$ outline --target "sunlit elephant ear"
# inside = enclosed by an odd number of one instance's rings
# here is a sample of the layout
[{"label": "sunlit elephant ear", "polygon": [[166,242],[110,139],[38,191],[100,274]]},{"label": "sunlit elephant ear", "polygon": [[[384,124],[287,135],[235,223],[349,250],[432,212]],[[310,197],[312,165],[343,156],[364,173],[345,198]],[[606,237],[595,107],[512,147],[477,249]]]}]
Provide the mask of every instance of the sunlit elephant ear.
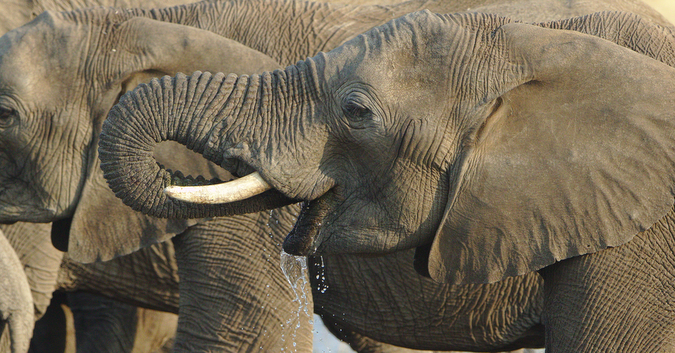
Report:
[{"label": "sunlit elephant ear", "polygon": [[[106,30],[109,36],[118,35],[116,50],[102,55],[110,55],[110,66],[100,76],[112,81],[105,92],[100,92],[102,106],[98,110],[102,112],[92,146],[98,146],[98,137],[103,119],[118,97],[139,83],[160,75],[174,75],[179,72],[191,73],[197,70],[243,74],[250,74],[279,68],[279,64],[268,56],[244,46],[236,42],[201,29],[142,18],[134,18],[124,22],[120,25]],[[168,239],[182,232],[197,220],[169,220],[150,217],[134,211],[119,200],[108,187],[101,170],[96,147],[92,149],[89,158],[87,179],[70,227],[69,239],[53,239],[54,243],[59,243],[67,247],[70,257],[77,261],[86,262],[109,259],[126,254],[148,245]],[[175,143],[166,142],[156,150],[156,158],[170,168],[178,169],[187,174],[216,177],[224,181],[231,176],[221,169],[208,162],[202,157]],[[119,76],[109,79],[110,71]],[[122,55],[121,59],[113,56]]]},{"label": "sunlit elephant ear", "polygon": [[[518,73],[504,73],[502,79],[495,80],[490,91],[497,92],[484,101],[492,107],[474,131],[474,135],[454,164],[450,177],[451,188],[445,215],[428,252],[428,270],[433,279],[455,284],[496,282],[508,276],[521,275],[574,256],[592,253],[628,242],[638,233],[650,227],[673,208],[675,179],[675,70],[663,63],[600,38],[575,32],[550,29],[524,24],[507,24],[495,31],[493,45],[500,50],[502,59],[518,69]],[[662,50],[672,50],[673,38],[661,39]],[[622,23],[626,30],[631,24]],[[636,41],[635,46],[647,45]]]}]

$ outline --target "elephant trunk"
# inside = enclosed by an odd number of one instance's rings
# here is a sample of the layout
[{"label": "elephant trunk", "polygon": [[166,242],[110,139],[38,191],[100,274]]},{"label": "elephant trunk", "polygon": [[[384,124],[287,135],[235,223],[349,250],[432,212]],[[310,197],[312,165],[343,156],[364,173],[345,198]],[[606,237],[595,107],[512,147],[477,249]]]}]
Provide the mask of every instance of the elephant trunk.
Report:
[{"label": "elephant trunk", "polygon": [[123,97],[111,111],[103,126],[99,147],[104,175],[115,194],[135,210],[155,216],[167,218],[201,218],[254,212],[278,207],[295,202],[293,195],[281,190],[286,196],[279,192],[278,182],[272,183],[277,190],[270,190],[251,198],[222,205],[205,205],[189,203],[169,198],[163,190],[169,186],[202,185],[218,182],[184,176],[180,173],[164,169],[153,157],[153,150],[160,142],[170,140],[180,143],[218,165],[226,165],[231,172],[239,175],[252,170],[265,171],[287,166],[272,166],[279,160],[276,156],[284,151],[271,137],[287,133],[288,129],[302,130],[301,116],[309,110],[305,104],[297,104],[297,92],[308,92],[305,70],[295,66],[286,69],[260,75],[246,76],[200,73],[187,77],[181,74],[173,78],[166,77],[141,86]]},{"label": "elephant trunk", "polygon": [[11,341],[11,352],[16,353],[22,353],[28,351],[33,331],[35,317],[34,304],[30,289],[29,283],[18,256],[2,232],[0,230],[0,271],[3,275],[0,279],[0,335],[3,331],[5,321],[9,328],[9,334]]}]

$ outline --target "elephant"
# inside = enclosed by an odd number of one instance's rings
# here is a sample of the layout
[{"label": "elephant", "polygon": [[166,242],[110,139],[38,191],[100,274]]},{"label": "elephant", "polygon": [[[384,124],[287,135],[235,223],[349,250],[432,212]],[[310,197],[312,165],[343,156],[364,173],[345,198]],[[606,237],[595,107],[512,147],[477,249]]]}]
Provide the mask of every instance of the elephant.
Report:
[{"label": "elephant", "polygon": [[[236,174],[255,182],[257,191],[236,189],[237,194],[254,198],[281,192],[290,202],[305,201],[297,223],[284,241],[284,250],[293,254],[329,257],[335,254],[386,254],[407,249],[416,251],[410,262],[421,275],[456,286],[504,283],[538,273],[543,276],[543,318],[546,349],[556,352],[634,351],[670,351],[674,347],[672,223],[675,142],[673,138],[675,77],[675,40],[672,29],[630,13],[606,12],[551,22],[528,24],[494,14],[464,13],[442,15],[420,10],[363,33],[339,47],[282,69],[250,77],[202,72],[151,81],[124,95],[105,120],[99,142],[100,163],[111,189],[131,207],[162,217],[198,217],[226,212],[233,206],[222,200],[239,202],[230,185],[186,186],[179,176],[158,166],[146,152],[162,140],[176,140]],[[246,93],[247,101],[231,102]],[[192,200],[212,204],[188,204]]]},{"label": "elephant", "polygon": [[[276,300],[282,303],[290,302],[292,298],[290,289],[283,278],[278,276],[277,262],[269,261],[270,272],[274,274],[269,280],[263,275],[252,277],[247,273],[240,274],[241,270],[229,265],[223,270],[216,268],[224,263],[200,264],[199,270],[212,271],[216,277],[228,277],[228,281],[223,281],[222,285],[232,284],[227,291],[208,301],[212,303],[220,299],[225,299],[223,304],[212,304],[210,310],[216,310],[215,315],[228,316],[231,312],[241,316],[226,323],[233,326],[230,334],[225,334],[228,329],[216,326],[215,335],[221,335],[228,341],[215,343],[230,346],[230,350],[238,350],[248,344],[255,347],[260,346],[273,350],[279,346],[279,338],[282,333],[280,326],[292,324],[296,315],[291,313],[291,309],[284,305],[277,308],[271,307],[265,310],[260,310],[260,306],[254,301],[256,296],[268,300],[272,303]],[[208,232],[204,236],[219,232],[224,227],[228,227],[227,232],[247,234],[248,228],[258,225],[264,225],[267,221],[258,215],[254,217],[244,216],[230,219],[225,222],[205,222],[191,228],[191,233]],[[249,64],[246,55],[251,50],[240,50],[231,46],[222,50],[236,52],[238,54],[231,57],[230,63],[225,66],[218,64],[218,68],[225,67],[228,71],[233,67],[244,67],[251,72],[261,71],[266,67],[279,67],[274,61],[265,56],[255,54],[255,59]],[[171,231],[171,226],[158,222],[146,221],[142,216],[139,222],[134,214],[126,217],[131,218],[128,222],[130,227],[139,227],[138,223],[147,228],[163,231]],[[296,345],[300,350],[311,345],[311,328],[307,325],[302,325],[301,331],[295,333],[297,342],[288,342],[287,345]],[[94,198],[82,198],[88,203],[80,202],[83,212],[88,212],[92,202],[99,202],[106,208],[100,212],[102,216],[111,213],[116,214],[111,208],[104,194],[102,199],[98,197]],[[52,233],[56,240],[63,234],[69,235],[71,228],[71,223],[69,219],[55,221],[54,228],[60,230]],[[120,212],[118,218],[109,220],[109,227],[108,232],[125,231],[124,224],[124,217],[128,212]],[[274,227],[265,227],[263,234],[271,235],[270,248],[274,246],[278,247],[283,235],[282,233],[274,231]],[[182,27],[175,26],[172,31],[164,34],[181,40]],[[93,223],[99,221],[95,214],[80,216],[83,222],[89,222]],[[227,249],[226,242],[234,240],[223,237],[223,241],[211,242]],[[87,191],[95,196],[97,192],[90,190],[97,187],[95,179],[88,187]],[[258,292],[250,291],[246,286],[259,285],[263,283],[263,287],[257,288]],[[136,78],[127,77],[127,81],[121,82],[121,85],[132,85],[131,81]],[[261,332],[260,337],[250,340],[249,336],[256,335],[259,330]],[[173,29],[170,27],[161,27],[154,28],[158,31]],[[177,155],[169,145],[167,154]],[[249,327],[248,332],[239,333],[241,327]],[[136,76],[142,76],[146,74],[142,71],[132,73]],[[172,53],[167,52],[160,57],[170,58]],[[206,36],[203,40],[210,41],[216,36]],[[181,225],[190,223],[181,221],[173,223]],[[242,285],[236,282],[244,280],[249,282]],[[243,287],[239,294],[235,291],[237,287]],[[189,279],[190,273],[184,273],[183,277]],[[153,28],[154,23],[150,22],[146,27]],[[251,310],[246,312],[245,308],[255,305]],[[193,31],[195,35],[202,35],[200,31]],[[191,234],[192,238],[198,239],[199,235]],[[232,256],[229,260],[234,262],[237,256]],[[271,257],[278,256],[278,252],[273,252]],[[147,41],[156,39],[156,37],[144,39]],[[105,187],[99,189],[110,193]],[[283,224],[292,224],[289,219]],[[99,71],[99,77],[106,73]],[[190,160],[193,156],[188,155],[186,159]],[[267,260],[259,260],[257,265]],[[71,25],[68,29],[72,30],[75,25]],[[101,98],[95,95],[94,100]],[[171,303],[163,304],[170,307]],[[205,60],[198,60],[203,64]],[[270,289],[272,294],[266,293]],[[167,300],[166,296],[160,299]],[[175,306],[173,311],[178,312]],[[83,80],[89,78],[84,76]],[[255,318],[262,316],[259,320]],[[238,335],[243,337],[237,339]],[[43,221],[41,218],[36,221]],[[123,206],[123,211],[127,208]],[[114,197],[110,194],[113,201]],[[262,242],[258,244],[266,244]]]},{"label": "elephant", "polygon": [[5,325],[7,325],[9,334],[11,350],[12,353],[20,353],[28,351],[29,346],[34,324],[33,301],[26,275],[23,273],[21,264],[16,253],[7,240],[2,232],[0,232],[0,271],[3,275],[0,278],[0,334],[4,332]]},{"label": "elephant", "polygon": [[[71,261],[64,261],[66,271],[60,271],[65,276],[57,284],[62,287],[67,286],[69,290],[80,289],[102,293],[147,307],[157,308],[177,313],[177,276],[175,272],[166,277],[163,272],[157,279],[167,281],[161,285],[149,286],[148,292],[153,292],[153,289],[162,289],[164,293],[154,296],[148,295],[158,293],[143,293],[139,291],[140,285],[128,286],[135,283],[131,275],[143,274],[138,268],[146,268],[141,266],[133,259],[138,257],[134,253],[128,263],[135,271],[120,271],[117,265],[108,263],[104,265],[80,266]],[[26,269],[30,271],[41,270],[38,275],[33,276],[37,283],[34,293],[40,300],[40,305],[35,306],[38,319],[45,311],[55,285],[53,282],[60,259],[60,253],[52,248],[51,244],[39,235],[45,233],[49,234],[51,226],[43,224],[19,223],[3,226],[12,230],[16,237],[17,245],[28,254],[37,255],[32,258],[26,256],[27,260],[33,260],[27,264]],[[78,334],[78,347],[85,349],[90,344],[99,345],[103,336],[100,324],[111,324],[111,319],[92,321],[98,325],[93,325],[91,320],[80,320],[76,318],[75,323],[86,322],[76,330],[80,333],[87,331],[95,335],[93,340],[82,342]],[[286,313],[287,309],[277,310],[278,314],[267,320],[271,325],[278,326],[279,321],[284,324],[290,320],[282,315],[291,316]],[[135,320],[132,308],[124,307],[119,309],[117,314],[113,313],[112,318]],[[120,343],[125,347],[133,343],[133,338],[124,332],[117,340],[110,339],[106,341]],[[278,278],[272,278],[276,281],[268,284],[267,288],[279,287],[280,297],[287,295],[288,289],[284,287],[284,282],[277,282]],[[60,233],[69,232],[69,226],[67,222],[55,222],[57,231],[51,232],[58,237]],[[115,333],[119,331],[119,327],[135,327],[135,321],[113,326],[109,333]],[[86,300],[87,307],[81,308],[79,303],[74,313],[83,312],[91,313],[90,306],[91,300]],[[303,327],[305,337],[299,337],[299,341],[304,340],[305,347],[309,341],[310,327]],[[259,62],[254,64],[253,70],[257,70],[257,65],[273,61],[268,58],[258,58]],[[105,269],[116,271],[107,278],[101,277],[101,271]],[[168,259],[159,259],[153,268],[161,267]],[[149,285],[155,277],[146,278],[145,285]],[[268,340],[276,340],[278,335],[270,334]],[[153,252],[144,251],[146,257],[152,257]],[[235,302],[234,294],[228,294],[231,298],[229,302]],[[131,276],[120,276],[119,273],[129,273]],[[172,249],[171,243],[162,245]],[[270,233],[269,229],[264,229],[264,234]],[[280,242],[280,232],[275,239]],[[227,338],[233,340],[236,333]],[[221,271],[223,276],[227,275],[227,271]],[[72,295],[68,296],[72,305]],[[239,230],[247,234],[248,230]],[[79,299],[85,294],[78,294]],[[154,252],[162,254],[161,250]],[[301,341],[299,346],[304,347]],[[109,285],[116,283],[114,287]],[[274,332],[275,328],[269,331]],[[228,66],[224,67],[229,70]]]},{"label": "elephant", "polygon": [[[73,261],[52,247],[50,239],[51,224],[18,223],[0,226],[21,263],[20,272],[28,281],[32,296],[30,312],[31,322],[38,319],[30,348],[32,352],[58,352],[60,339],[62,353],[66,343],[65,318],[63,313],[53,312],[50,318],[41,319],[47,312],[54,290],[68,291],[63,300],[75,314],[74,323],[78,333],[76,337],[80,351],[89,351],[86,347],[94,347],[97,351],[120,352],[126,351],[151,352],[161,345],[175,331],[176,321],[174,313],[178,313],[177,270],[171,244],[158,244],[133,254],[104,263],[82,264]],[[60,303],[53,303],[51,311],[61,310]],[[124,300],[128,305],[106,297]],[[10,347],[0,345],[0,352]],[[103,316],[106,320],[94,320]]]},{"label": "elephant", "polygon": [[[177,315],[153,310],[148,310],[114,300],[103,296],[82,291],[70,292],[56,291],[44,317],[37,321],[29,352],[37,353],[46,352],[74,352],[76,347],[78,352],[129,352],[136,353],[147,352],[170,351],[177,321]],[[78,305],[74,308],[69,305],[73,302]],[[78,332],[82,327],[87,329],[83,332]]]},{"label": "elephant", "polygon": [[[18,222],[14,224],[1,225],[20,258],[30,286],[35,306],[35,320],[38,320],[46,313],[54,290],[68,287],[69,291],[82,290],[116,296],[108,286],[112,281],[120,278],[106,273],[106,266],[116,265],[79,265],[68,259],[61,263],[62,253],[53,248],[50,240],[51,224],[31,223]],[[142,308],[137,309],[92,293],[70,293],[70,304],[76,312],[85,312],[94,317],[110,314],[107,320],[87,321],[87,325],[78,325],[85,318],[76,316],[78,346],[81,351],[87,351],[87,347],[91,345],[99,350],[116,351],[127,351],[131,346],[134,352],[152,351],[166,339],[166,335],[173,326],[175,331],[175,320],[171,315]],[[107,6],[153,8],[159,6],[169,6],[191,2],[183,0],[132,0],[128,1],[112,0],[81,1],[77,3],[61,1],[6,1],[2,1],[0,16],[0,36],[5,33],[28,22],[44,11],[66,11],[81,7]],[[36,328],[38,336],[31,343],[31,351],[42,351],[46,349],[51,352],[59,350],[55,339],[65,339],[65,332],[58,330],[57,337],[50,333],[55,322],[52,320],[41,326],[39,320]],[[165,302],[158,305],[159,297],[151,298],[144,296],[129,298],[127,293],[119,298],[128,302],[136,301],[141,306],[158,308],[177,313],[171,299],[164,295]],[[130,257],[140,259],[146,256],[161,252],[160,248],[167,245],[157,245]],[[107,334],[118,334],[117,338],[105,340],[109,344],[101,345],[102,337]],[[135,334],[122,335],[119,328],[136,328]],[[125,278],[123,284],[117,288],[129,290],[129,285],[133,282]],[[129,260],[142,268],[149,268],[150,264],[145,265],[137,260]],[[105,307],[107,312],[95,312],[91,309]],[[79,304],[73,297],[87,300]],[[175,288],[164,286],[164,290],[171,291]],[[156,269],[163,268],[160,264],[152,266]],[[64,278],[57,282],[57,274]],[[170,276],[161,276],[166,281]],[[0,351],[4,351],[4,346],[0,345]],[[65,324],[62,318],[58,323]],[[133,293],[140,296],[145,293]]]},{"label": "elephant", "polygon": [[[106,260],[170,238],[175,246],[180,279],[180,313],[176,343],[176,351],[216,350],[279,349],[282,325],[296,317],[287,306],[294,298],[277,266],[281,241],[290,230],[300,207],[281,193],[274,192],[238,204],[215,219],[209,215],[162,220],[134,213],[109,191],[99,169],[96,146],[102,120],[121,94],[149,77],[196,69],[215,71],[231,70],[232,63],[246,63],[252,57],[262,67],[248,72],[263,72],[262,66],[278,67],[338,46],[357,34],[405,13],[422,8],[444,11],[466,10],[468,3],[425,2],[416,1],[388,7],[361,7],[344,5],[264,1],[202,2],[168,9],[90,10],[64,14],[45,13],[29,24],[0,38],[0,84],[10,88],[0,92],[0,118],[7,123],[1,130],[2,138],[0,178],[4,187],[0,196],[0,219],[4,221],[54,222],[55,227],[69,230],[53,237],[51,241],[76,261]],[[337,326],[360,343],[374,340],[411,348],[449,350],[453,349],[494,350],[543,345],[541,278],[536,273],[499,284],[456,287],[435,284],[416,275],[412,268],[403,265],[404,254],[383,260],[347,258],[345,268],[330,268],[331,263],[340,264],[340,258],[310,258],[313,278],[332,271],[331,285],[315,281],[314,307],[332,327]],[[196,157],[165,143],[159,157],[167,167],[181,169],[198,162]],[[638,10],[657,23],[668,23],[650,8],[629,1],[595,5]],[[383,269],[384,284],[364,281],[357,271],[368,266]],[[378,302],[378,307],[368,306],[370,317],[340,309],[350,302]],[[598,9],[584,7],[569,9],[556,1],[551,3],[557,18]],[[193,172],[228,180],[217,164],[199,164]],[[447,318],[436,321],[415,318],[423,311],[447,312]],[[309,344],[309,330],[302,326],[296,342],[301,350]],[[287,30],[308,27],[307,35],[297,36]],[[522,19],[547,18],[534,10]],[[219,34],[241,43],[259,52],[227,42]],[[530,7],[531,2],[523,2],[520,8],[505,9],[516,12]],[[39,75],[41,83],[32,87],[30,75]],[[35,98],[34,88],[43,97],[59,97],[53,101]],[[29,72],[15,68],[29,65],[40,69]],[[182,162],[171,166],[177,156],[187,155]],[[247,233],[251,228],[266,229],[261,233]],[[69,156],[61,158],[43,158],[47,150],[50,156]],[[48,56],[48,64],[33,62]],[[389,269],[406,270],[405,277]],[[256,31],[247,30],[255,18]],[[283,207],[271,214],[265,209]],[[392,296],[387,286],[398,288]],[[479,4],[499,6],[498,1]],[[50,175],[65,178],[52,181]],[[260,60],[261,55],[268,55],[271,59]],[[17,167],[16,161],[29,161]],[[32,146],[37,140],[45,145]]]},{"label": "elephant", "polygon": [[[107,274],[108,279],[104,280],[105,265],[82,266],[66,260],[60,270],[62,253],[53,248],[50,240],[51,224],[18,222],[14,224],[0,225],[20,259],[33,296],[35,320],[39,320],[46,312],[54,290],[68,286],[70,291],[81,290],[92,291],[92,284],[98,284],[98,293],[111,294],[107,286],[115,276]],[[93,345],[100,350],[106,349],[110,352],[122,347],[114,348],[114,343],[126,347],[136,344],[133,349],[136,353],[143,351],[139,341],[149,342],[144,351],[153,351],[155,346],[161,345],[166,329],[171,329],[172,319],[170,315],[141,308],[132,308],[127,304],[119,303],[91,293],[76,293],[71,295],[86,299],[86,303],[78,303],[71,298],[70,304],[75,310],[86,311],[91,316],[93,312],[91,308],[105,306],[111,317],[128,319],[124,322],[115,324],[113,320],[96,321],[92,326],[91,319],[87,325],[78,325],[80,349],[86,351],[86,346]],[[2,0],[0,6],[0,36],[11,30],[28,22],[44,11],[70,11],[78,8],[101,6],[154,8],[160,6],[169,6],[192,2],[184,0],[86,0],[75,3],[71,1]],[[40,351],[47,347],[50,352],[57,350],[55,337],[47,332],[53,327],[54,322],[50,320],[49,324],[37,325],[37,335],[42,338],[31,343],[31,351]],[[119,332],[120,327],[137,327],[137,336],[129,335],[112,340],[105,347],[100,343],[104,331],[108,334]],[[119,298],[128,301],[138,300],[143,306],[152,307],[154,303],[146,297],[130,298],[123,296]],[[159,249],[149,249],[142,252],[157,253]],[[57,284],[57,274],[65,278]],[[156,321],[151,328],[145,329],[152,320]],[[143,253],[131,257],[141,259]],[[174,307],[162,302],[162,307]],[[95,313],[98,317],[106,313]],[[4,351],[4,346],[0,345],[0,351]],[[63,338],[66,332],[59,332]],[[117,325],[109,328],[105,325]],[[89,340],[81,338],[89,336]]]}]

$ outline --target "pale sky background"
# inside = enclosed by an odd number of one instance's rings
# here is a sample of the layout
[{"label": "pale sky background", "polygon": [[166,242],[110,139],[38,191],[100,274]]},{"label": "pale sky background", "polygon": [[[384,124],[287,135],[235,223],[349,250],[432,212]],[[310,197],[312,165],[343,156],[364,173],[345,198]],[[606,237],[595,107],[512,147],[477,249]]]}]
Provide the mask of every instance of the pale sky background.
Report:
[{"label": "pale sky background", "polygon": [[671,23],[675,23],[675,0],[642,0],[646,3],[664,15]]}]

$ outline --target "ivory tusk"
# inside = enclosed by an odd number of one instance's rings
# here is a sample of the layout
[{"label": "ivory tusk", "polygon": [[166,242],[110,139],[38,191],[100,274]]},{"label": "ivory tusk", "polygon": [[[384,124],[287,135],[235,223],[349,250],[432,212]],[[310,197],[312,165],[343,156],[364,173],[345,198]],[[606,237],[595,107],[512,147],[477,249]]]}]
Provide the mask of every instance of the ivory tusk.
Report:
[{"label": "ivory tusk", "polygon": [[234,202],[246,199],[262,193],[272,188],[268,183],[264,181],[258,172],[255,172],[229,182],[214,185],[196,186],[170,186],[165,188],[164,191],[169,197],[183,201],[202,204],[217,204]]}]

